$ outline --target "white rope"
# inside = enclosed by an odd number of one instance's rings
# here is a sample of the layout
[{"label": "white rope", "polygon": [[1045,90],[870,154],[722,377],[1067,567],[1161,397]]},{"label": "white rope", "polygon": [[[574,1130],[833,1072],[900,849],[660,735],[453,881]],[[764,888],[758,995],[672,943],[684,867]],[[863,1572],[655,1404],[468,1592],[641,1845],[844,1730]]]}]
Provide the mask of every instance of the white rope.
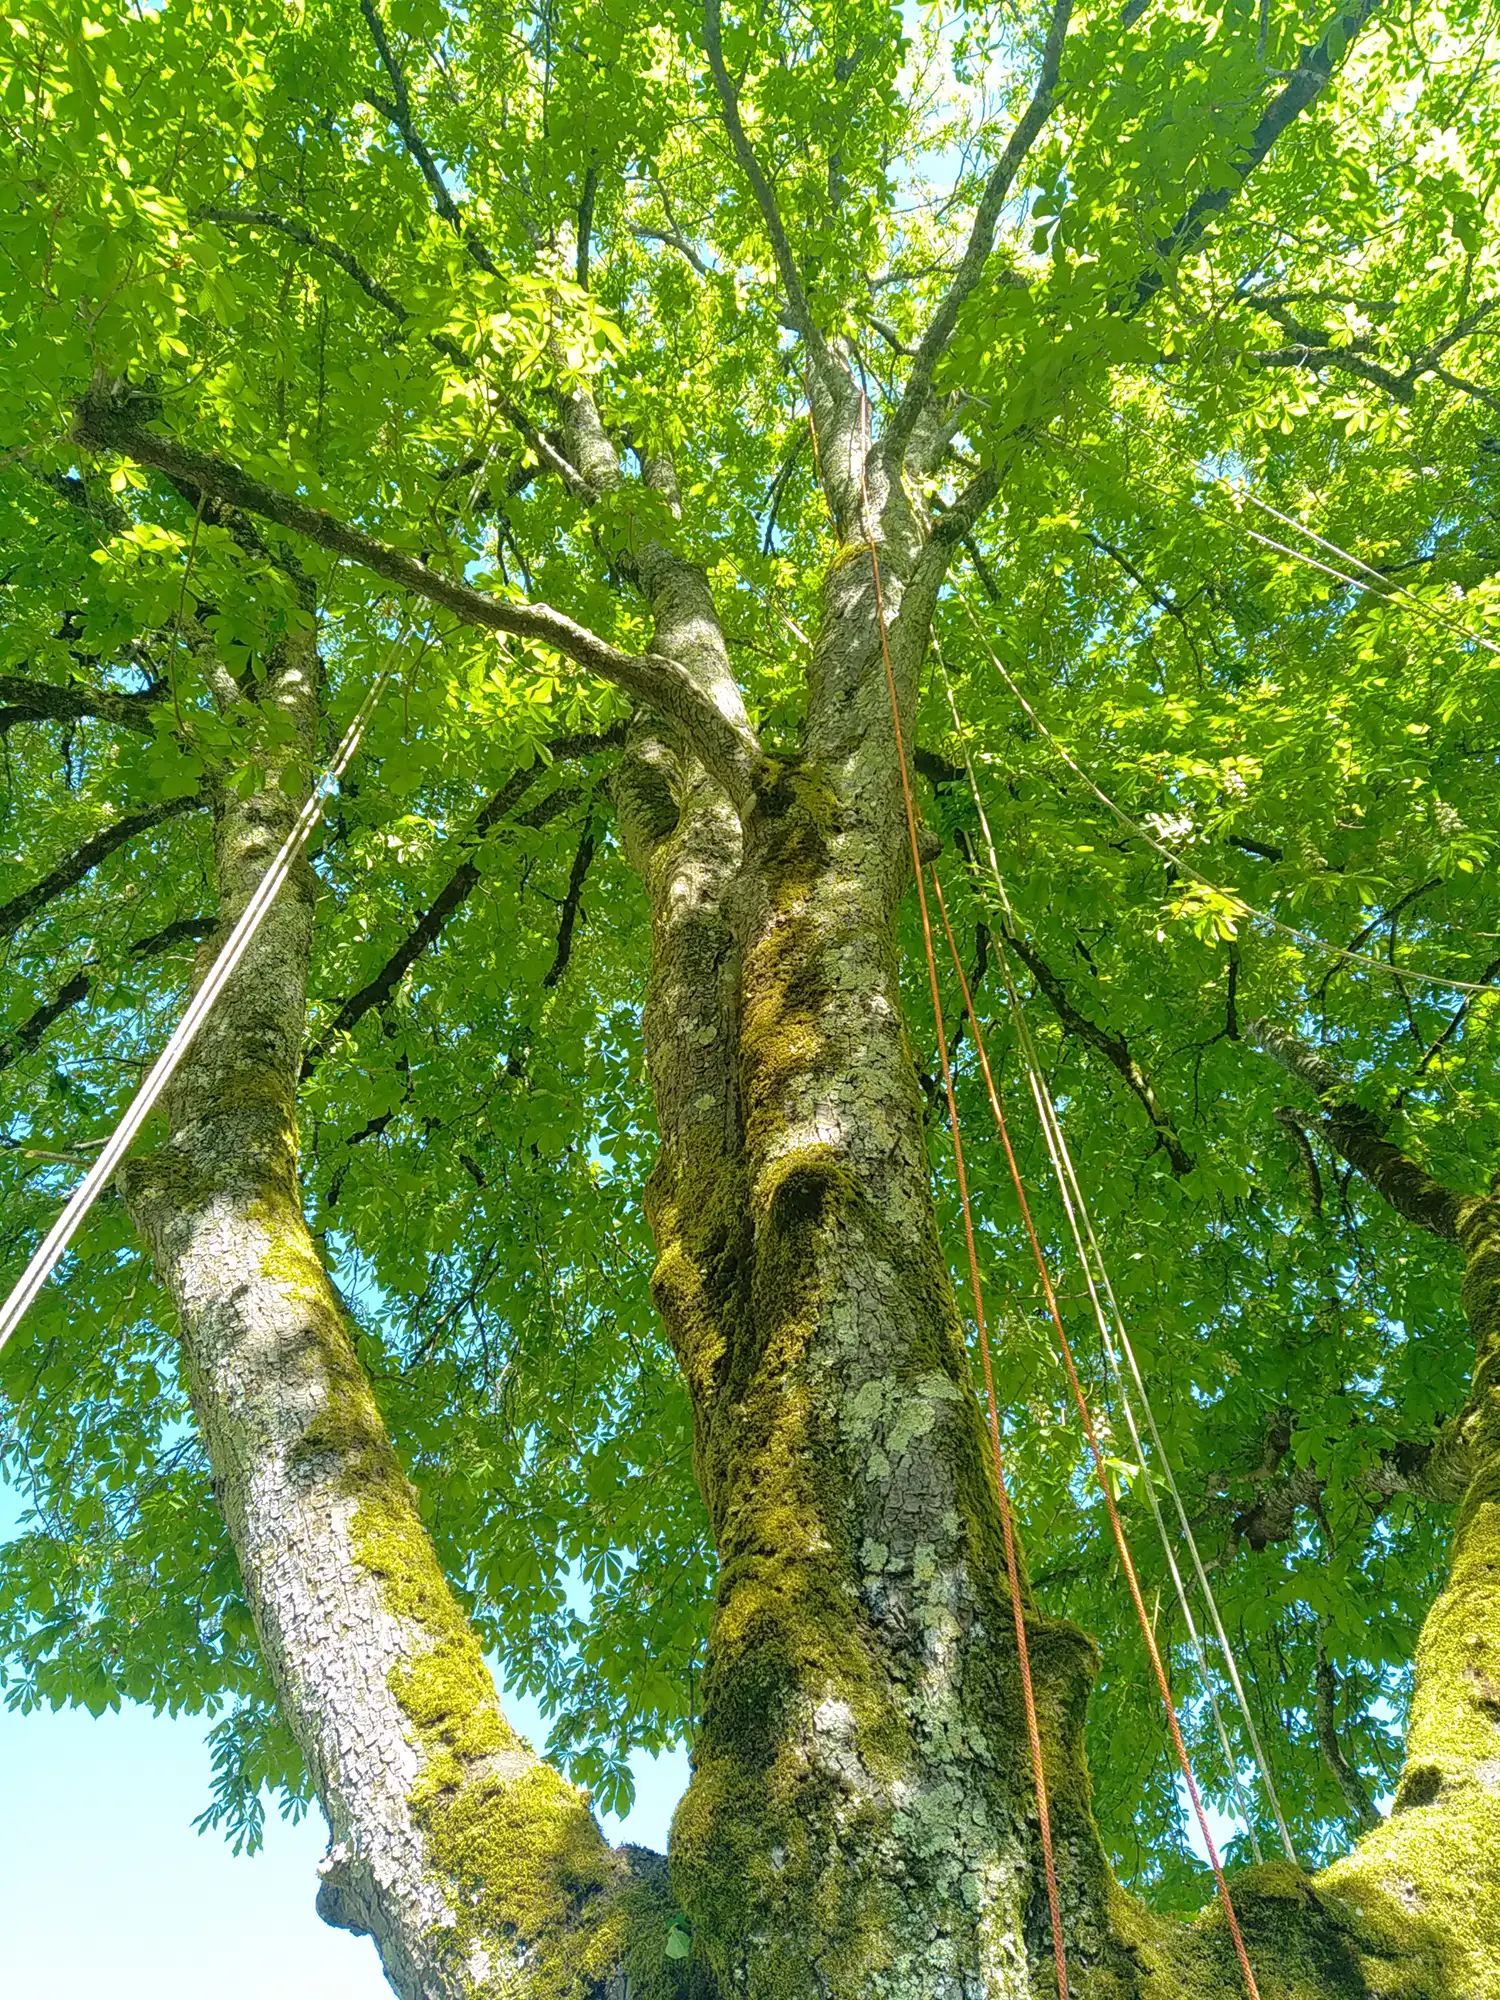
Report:
[{"label": "white rope", "polygon": [[1249,487],[1223,482],[1233,500],[1248,503],[1308,539],[1354,569],[1376,579],[1379,589],[1371,585],[1246,527],[1246,532],[1259,542],[1378,598],[1403,601],[1421,616],[1448,629],[1460,637],[1500,656],[1500,644],[1449,616],[1353,554],[1258,496]]},{"label": "white rope", "polygon": [[[1138,1393],[1155,1455],[1170,1493],[1278,1830],[1288,1859],[1297,1865],[1297,1858],[1233,1654],[1129,1337],[1053,1099],[1047,1086],[1002,938],[996,937],[997,954],[1051,1164],[1100,1333],[1103,1350],[1142,1474],[1142,1483],[1196,1658],[1228,1775],[1257,1863],[1263,1859],[1214,1685],[1205,1644],[1197,1626],[1146,1459],[1130,1392],[1120,1367],[1115,1332]],[[1009,917],[1011,910],[994,843],[945,662],[934,641],[934,648],[1002,911]],[[1095,1266],[1111,1310],[1107,1315],[1096,1284]]]},{"label": "white rope", "polygon": [[1130,816],[1092,778],[1042,720],[996,652],[966,594],[956,583],[951,586],[971,621],[983,647],[1016,702],[1057,756],[1126,830],[1174,866],[1178,873],[1225,900],[1240,915],[1263,924],[1307,949],[1318,951],[1339,961],[1369,969],[1395,981],[1412,980],[1455,992],[1475,994],[1494,993],[1496,986],[1391,963],[1362,953],[1331,945],[1314,934],[1285,923],[1199,872],[1185,859]]},{"label": "white rope", "polygon": [[63,1256],[98,1196],[109,1184],[130,1147],[186,1055],[222,990],[244,957],[260,925],[322,817],[324,803],[354,756],[375,706],[392,673],[398,652],[409,632],[409,625],[392,643],[384,663],[337,747],[330,765],[301,808],[294,825],[252,895],[168,1041],[91,1168],[75,1189],[0,1310],[0,1350],[4,1347]]}]

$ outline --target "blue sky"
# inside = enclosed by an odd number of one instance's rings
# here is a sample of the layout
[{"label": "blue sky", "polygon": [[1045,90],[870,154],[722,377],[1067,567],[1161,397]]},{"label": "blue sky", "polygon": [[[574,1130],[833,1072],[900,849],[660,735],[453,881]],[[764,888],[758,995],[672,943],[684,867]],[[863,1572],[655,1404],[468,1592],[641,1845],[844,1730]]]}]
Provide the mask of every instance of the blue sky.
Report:
[{"label": "blue sky", "polygon": [[[235,1857],[219,1833],[197,1834],[191,1822],[209,1800],[210,1770],[205,1718],[156,1716],[134,1705],[96,1719],[81,1710],[21,1715],[0,1707],[0,1992],[44,2000],[328,2000],[391,2000],[371,1943],[327,1928],[315,1915],[316,1867],[327,1837],[315,1810],[295,1827],[268,1813],[265,1846],[255,1857]],[[682,1751],[659,1759],[636,1758],[637,1802],[628,1820],[604,1819],[605,1834],[665,1850],[670,1815],[687,1779],[687,1756]],[[534,1704],[509,1699],[506,1713],[535,1743],[545,1741],[546,1725]],[[14,1529],[15,1498],[0,1487],[0,1540]]]},{"label": "blue sky", "polygon": [[[313,1813],[295,1828],[268,1814],[265,1847],[255,1857],[235,1857],[219,1834],[198,1835],[191,1822],[207,1801],[210,1770],[202,1717],[171,1719],[132,1705],[96,1720],[81,1710],[23,1716],[0,1709],[0,1990],[48,2000],[284,2000],[391,2000],[371,1943],[325,1927],[314,1913],[315,1868],[325,1841],[321,1816]],[[685,1754],[638,1760],[638,1803],[624,1826],[624,1836],[664,1849],[668,1820],[687,1775]],[[512,1703],[519,1726],[538,1729],[538,1718]],[[621,1838],[622,1822],[607,1820],[609,1838]]]}]

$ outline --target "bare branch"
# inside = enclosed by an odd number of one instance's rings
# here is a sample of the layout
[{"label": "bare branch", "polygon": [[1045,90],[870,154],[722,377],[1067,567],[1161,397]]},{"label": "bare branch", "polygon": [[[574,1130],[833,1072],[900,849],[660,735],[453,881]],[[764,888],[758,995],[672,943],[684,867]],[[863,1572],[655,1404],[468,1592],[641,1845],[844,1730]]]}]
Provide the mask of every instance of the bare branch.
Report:
[{"label": "bare branch", "polygon": [[600,172],[597,157],[591,159],[583,180],[577,216],[577,236],[575,266],[576,281],[581,289],[587,290],[589,281],[590,257],[590,243]]},{"label": "bare branch", "polygon": [[[376,975],[343,1003],[315,1045],[305,1056],[301,1073],[304,1081],[323,1060],[336,1036],[350,1032],[363,1016],[393,998],[411,965],[433,944],[482,879],[482,872],[474,858],[464,859]],[[548,767],[539,761],[513,773],[476,814],[459,844],[472,850],[509,815],[526,792],[543,776]],[[603,732],[560,737],[547,746],[552,761],[585,757],[622,746],[626,737],[623,723]],[[552,793],[519,824],[544,825],[574,802],[577,792],[568,787]]]},{"label": "bare branch", "polygon": [[554,960],[543,980],[543,986],[549,990],[559,984],[569,964],[584,884],[597,847],[594,823],[591,817],[585,824],[573,862],[566,892],[560,912]]},{"label": "bare branch", "polygon": [[370,31],[378,56],[394,91],[394,103],[369,94],[368,101],[395,126],[429,188],[436,209],[461,238],[472,261],[490,276],[500,276],[495,260],[477,232],[467,224],[434,159],[415,126],[403,70],[393,52],[380,17],[371,0],[360,0],[360,10]]},{"label": "bare branch", "polygon": [[1326,1621],[1321,1620],[1315,1674],[1315,1713],[1318,1741],[1325,1761],[1343,1797],[1348,1814],[1362,1834],[1381,1824],[1381,1815],[1376,1811],[1363,1778],[1346,1754],[1339,1739],[1336,1723],[1336,1707],[1339,1679],[1324,1645],[1323,1631]]},{"label": "bare branch", "polygon": [[17,1059],[33,1052],[46,1032],[58,1018],[81,1003],[91,990],[92,978],[89,972],[81,970],[70,978],[51,999],[40,1006],[9,1036],[0,1042],[0,1069],[6,1068]]},{"label": "bare branch", "polygon": [[[1424,1074],[1445,1046],[1451,1041],[1470,1012],[1478,995],[1471,992],[1464,997],[1440,1032],[1427,1048],[1413,1073],[1414,1080]],[[1479,986],[1488,985],[1500,976],[1500,957],[1487,964],[1474,983]]]},{"label": "bare branch", "polygon": [[[223,227],[254,226],[275,230],[302,246],[330,259],[349,276],[362,292],[403,328],[414,317],[406,306],[336,241],[318,233],[300,220],[266,208],[246,209],[206,206],[193,211],[194,219],[211,221]],[[496,403],[537,459],[559,475],[576,498],[594,497],[582,475],[512,399],[500,393]],[[470,377],[479,373],[478,361],[448,334],[429,330],[425,336],[432,348]]]},{"label": "bare branch", "polygon": [[697,250],[681,234],[669,229],[658,229],[643,225],[631,225],[631,234],[641,242],[659,242],[677,251],[698,274],[706,278],[713,275],[712,267],[708,265]]},{"label": "bare branch", "polygon": [[895,472],[903,462],[909,440],[932,389],[935,370],[951,338],[962,307],[978,284],[992,250],[1000,212],[1016,175],[1046,123],[1054,104],[1062,51],[1071,16],[1072,0],[1055,0],[1033,96],[989,176],[979,202],[964,255],[919,344],[900,403],[881,443],[887,465]]},{"label": "bare branch", "polygon": [[143,832],[190,811],[202,809],[208,802],[202,794],[195,793],[129,814],[87,840],[39,882],[0,907],[0,938],[8,937],[49,904],[83,880],[99,864]]},{"label": "bare branch", "polygon": [[1500,413],[1500,395],[1484,388],[1439,366],[1432,365],[1429,372],[1446,385]]},{"label": "bare branch", "polygon": [[747,720],[725,713],[702,691],[686,667],[661,655],[630,656],[548,604],[512,602],[489,596],[325,512],[255,479],[233,462],[197,451],[150,431],[129,412],[134,398],[125,393],[91,392],[80,401],[73,434],[82,444],[120,452],[171,477],[183,477],[221,500],[284,526],[338,556],[357,563],[422,598],[450,610],[465,623],[543,644],[675,721],[742,811],[750,806],[753,773],[761,758],[760,744]]},{"label": "bare branch", "polygon": [[976,524],[999,490],[999,474],[993,464],[981,467],[951,504],[937,515],[912,572],[896,624],[915,618],[930,620],[940,587],[960,547],[969,541]]},{"label": "bare branch", "polygon": [[1012,930],[1006,938],[1030,972],[1066,1030],[1104,1056],[1143,1106],[1160,1146],[1166,1151],[1173,1174],[1179,1177],[1191,1172],[1195,1166],[1124,1037],[1090,1020],[1076,1007],[1060,980],[1033,945]]},{"label": "bare branch", "polygon": [[[209,222],[226,228],[255,227],[270,229],[335,263],[369,299],[399,323],[404,323],[411,315],[401,301],[336,241],[323,235],[299,219],[265,207],[245,208],[206,204],[191,209],[190,218],[196,222]],[[442,348],[467,365],[467,359],[455,343],[447,342]]]},{"label": "bare branch", "polygon": [[[87,964],[62,985],[52,998],[40,1006],[9,1036],[0,1044],[0,1069],[7,1067],[21,1057],[34,1052],[47,1030],[64,1014],[82,1003],[92,989],[96,972]],[[129,952],[136,957],[152,956],[176,943],[206,936],[216,928],[214,920],[207,918],[179,919],[150,936],[130,943]]]}]

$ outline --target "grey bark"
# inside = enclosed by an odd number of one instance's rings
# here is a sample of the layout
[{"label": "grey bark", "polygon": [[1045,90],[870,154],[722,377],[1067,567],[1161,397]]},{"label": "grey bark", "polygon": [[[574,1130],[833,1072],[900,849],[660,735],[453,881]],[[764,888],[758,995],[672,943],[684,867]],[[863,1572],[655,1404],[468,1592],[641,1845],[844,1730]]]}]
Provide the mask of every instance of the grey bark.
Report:
[{"label": "grey bark", "polygon": [[[279,1703],[303,1753],[331,1830],[318,1907],[328,1921],[373,1936],[390,1983],[403,2000],[471,2000],[512,1990],[523,1966],[570,1945],[584,1953],[590,1923],[619,1873],[583,1802],[508,1729],[476,1642],[445,1583],[356,1356],[351,1328],[303,1220],[297,1165],[296,1085],[301,1059],[316,878],[304,863],[277,901],[165,1099],[166,1139],[122,1171],[122,1192],[176,1308],[192,1404]],[[227,790],[215,803],[220,932],[237,917],[294,817],[317,735],[317,658],[311,634],[286,641],[275,660],[267,695],[294,725],[285,765],[248,801]],[[514,1880],[539,1865],[526,1846],[538,1823],[576,1865],[570,1886],[557,1886],[552,1934],[543,1938]]]}]

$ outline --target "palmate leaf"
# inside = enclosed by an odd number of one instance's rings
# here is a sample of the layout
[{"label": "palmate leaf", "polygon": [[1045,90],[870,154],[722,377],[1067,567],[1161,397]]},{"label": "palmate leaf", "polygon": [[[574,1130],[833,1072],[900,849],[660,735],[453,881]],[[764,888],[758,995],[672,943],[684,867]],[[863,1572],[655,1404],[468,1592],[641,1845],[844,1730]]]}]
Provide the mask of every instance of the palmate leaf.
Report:
[{"label": "palmate leaf", "polygon": [[[1445,1178],[1481,1186],[1500,1138],[1495,1006],[1322,955],[1252,914],[1401,965],[1479,982],[1500,952],[1493,655],[1500,512],[1493,329],[1500,99],[1479,8],[1427,12],[1359,40],[1329,91],[1155,290],[1160,246],[1202,192],[1228,188],[1271,83],[1298,61],[1306,22],[1158,0],[1127,30],[1103,7],[1075,24],[1059,115],[1027,165],[937,379],[966,398],[955,450],[922,497],[945,507],[981,455],[1004,456],[1003,507],[980,525],[935,613],[965,737],[932,679],[916,736],[952,770],[971,752],[1019,927],[1041,970],[1019,970],[1030,1019],[1302,1852],[1329,1854],[1349,1831],[1310,1708],[1320,1649],[1339,1672],[1343,1747],[1377,1793],[1388,1787],[1415,1625],[1439,1575],[1444,1511],[1374,1488],[1383,1453],[1422,1440],[1463,1402],[1468,1359],[1450,1258],[1319,1153],[1320,1200],[1285,1121],[1287,1079],[1245,1042],[1256,1013],[1320,1036]],[[628,650],[646,638],[619,569],[673,511],[644,486],[590,509],[549,466],[558,397],[584,379],[635,456],[674,455],[683,550],[711,575],[752,712],[773,747],[801,711],[818,583],[832,551],[802,389],[760,218],[716,131],[692,10],[565,5],[538,22],[497,5],[401,4],[388,17],[457,230],[370,94],[378,72],[357,9],[175,1],[152,11],[28,1],[0,30],[0,465],[5,675],[143,699],[143,726],[51,713],[6,726],[0,903],[127,814],[259,771],[268,725],[221,701],[204,639],[250,677],[295,610],[287,558],[316,583],[331,741],[410,612],[380,580],[274,531],[239,541],[163,478],[95,461],[67,440],[73,402],[97,372],[147,389],[172,430],[470,582],[563,605]],[[621,722],[623,698],[535,649],[434,619],[412,639],[323,840],[303,1146],[311,1215],[364,1330],[360,1347],[442,1553],[502,1670],[554,1717],[554,1749],[610,1809],[628,1798],[627,1754],[691,1735],[714,1580],[683,1387],[649,1301],[653,1253],[640,1204],[654,1143],[639,1041],[647,914],[610,818],[610,753],[556,756],[547,745]],[[4,1362],[3,1469],[38,1512],[0,1557],[6,1698],[103,1704],[126,1697],[217,1713],[214,1823],[253,1845],[261,1788],[307,1796],[270,1716],[238,1581],[191,1432],[166,1309],[108,1203]],[[882,413],[890,357],[917,337],[956,258],[985,160],[1029,89],[1035,24],[994,9],[914,17],[862,1],[726,21],[725,44],[811,293]],[[72,1172],[54,1160],[104,1135],[187,990],[192,939],[143,956],[137,945],[211,909],[207,804],[158,823],[17,926],[3,970],[5,1248],[17,1269]],[[1104,1668],[1090,1753],[1101,1817],[1123,1871],[1172,1905],[1203,1899],[1172,1771],[1032,1280],[1003,1162],[978,1142],[971,1163],[988,1276],[1004,1298],[1009,1443],[1037,1587],[1101,1637]],[[1236,1807],[1076,1278],[1064,1290],[1207,1792]],[[1360,592],[1251,540],[1220,481],[1244,482],[1441,611]],[[431,945],[351,1029],[335,1025],[470,862],[475,879]],[[1132,822],[1175,828],[1202,887],[1132,835],[1056,753],[1055,737]],[[945,860],[969,959],[991,966],[998,911]],[[1069,1243],[1038,1136],[1020,1154],[1049,1251]],[[1015,1035],[991,970],[979,991],[1001,1083],[1018,1098]],[[1309,1468],[1322,1485],[1257,1547],[1244,1522]],[[947,781],[923,801],[932,824],[977,834],[966,786]],[[25,1048],[19,1034],[78,966],[88,989]],[[581,914],[563,954],[560,917],[590,828]],[[955,1251],[955,1194],[934,1118],[935,1187]],[[965,1048],[959,1106],[975,1134],[989,1114]],[[523,802],[476,832],[486,802],[534,767]],[[934,1042],[924,979],[905,990],[917,1049]],[[1152,1083],[1156,1120],[1105,1046],[1111,1036]],[[587,285],[579,284],[578,215],[592,175]],[[1019,708],[998,657],[1052,735]]]}]

